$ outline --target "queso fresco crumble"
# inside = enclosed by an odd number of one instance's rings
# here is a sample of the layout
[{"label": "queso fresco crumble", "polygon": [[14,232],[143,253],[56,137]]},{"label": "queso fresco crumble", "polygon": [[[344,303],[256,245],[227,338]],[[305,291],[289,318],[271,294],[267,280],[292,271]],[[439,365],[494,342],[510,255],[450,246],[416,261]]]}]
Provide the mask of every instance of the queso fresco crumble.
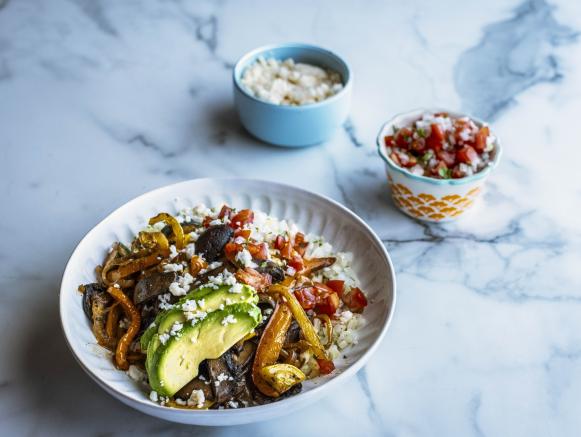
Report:
[{"label": "queso fresco crumble", "polygon": [[318,66],[297,62],[290,58],[283,61],[271,58],[267,59],[260,57],[245,70],[242,77],[242,84],[250,94],[267,102],[279,105],[305,105],[320,102],[338,93],[343,87],[341,76],[336,72],[324,69]]}]

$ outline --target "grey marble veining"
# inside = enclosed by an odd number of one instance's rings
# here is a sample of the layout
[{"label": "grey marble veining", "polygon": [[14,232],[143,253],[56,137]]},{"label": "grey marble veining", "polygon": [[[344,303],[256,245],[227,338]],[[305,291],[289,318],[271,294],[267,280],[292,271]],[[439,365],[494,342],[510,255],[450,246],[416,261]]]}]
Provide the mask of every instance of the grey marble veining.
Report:
[{"label": "grey marble veining", "polygon": [[[576,436],[581,425],[578,409],[581,394],[581,198],[578,164],[581,154],[576,137],[581,91],[581,4],[575,1],[495,0],[479,4],[472,2],[297,1],[292,3],[213,1],[0,0],[0,287],[0,435],[234,435],[537,436]],[[249,176],[294,184],[331,196],[351,208],[375,229],[391,254],[398,274],[398,307],[388,335],[365,369],[320,403],[296,416],[241,427],[208,429],[170,424],[138,413],[109,397],[87,377],[69,354],[59,327],[57,300],[60,277],[68,256],[83,234],[115,208],[147,190],[181,180],[206,176]],[[456,224],[428,225],[410,220],[396,210],[390,200],[382,164],[375,152],[375,137],[382,123],[398,112],[421,106],[441,106],[464,110],[491,121],[504,144],[504,157],[475,210]],[[302,150],[276,149],[257,142],[242,130],[232,107],[231,69],[236,59],[255,46],[282,41],[306,41],[326,46],[346,56],[354,71],[355,83],[351,119],[330,143]]]}]

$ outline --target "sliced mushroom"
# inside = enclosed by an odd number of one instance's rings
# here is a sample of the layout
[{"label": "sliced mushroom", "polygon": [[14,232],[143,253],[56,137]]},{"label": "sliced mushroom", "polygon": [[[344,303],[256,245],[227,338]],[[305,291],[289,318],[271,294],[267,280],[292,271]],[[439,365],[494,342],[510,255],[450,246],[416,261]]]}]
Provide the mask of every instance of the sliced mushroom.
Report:
[{"label": "sliced mushroom", "polygon": [[100,293],[107,297],[109,299],[108,295],[106,292],[106,287],[98,283],[89,283],[91,284],[82,285],[79,289],[83,294],[82,299],[82,303],[83,309],[87,317],[92,320],[92,301],[95,296]]},{"label": "sliced mushroom", "polygon": [[209,381],[204,381],[197,377],[181,388],[175,395],[175,397],[184,400],[188,400],[194,390],[202,390],[204,394],[206,400],[211,401],[214,399],[213,391],[210,385]]},{"label": "sliced mushroom", "polygon": [[299,326],[295,319],[293,320],[286,335],[285,344],[298,342],[300,339],[300,335],[301,331]]},{"label": "sliced mushroom", "polygon": [[251,341],[246,341],[241,344],[239,348],[232,348],[224,354],[224,357],[226,364],[232,375],[235,379],[240,380],[242,377],[249,369],[256,350],[256,344]]},{"label": "sliced mushroom", "polygon": [[173,272],[166,272],[162,273],[154,273],[141,279],[136,285],[134,291],[133,300],[136,305],[146,302],[161,294],[167,293],[171,284],[177,280],[177,273]]},{"label": "sliced mushroom", "polygon": [[220,257],[226,244],[233,235],[233,229],[227,225],[218,225],[216,226],[211,226],[200,235],[195,245],[196,253],[202,256],[207,262],[211,262]]},{"label": "sliced mushroom", "polygon": [[261,263],[257,270],[259,272],[263,274],[268,274],[272,279],[272,283],[278,283],[283,281],[285,277],[285,273],[283,269],[272,261],[266,261]]},{"label": "sliced mushroom", "polygon": [[217,404],[223,404],[235,398],[238,390],[237,384],[229,370],[229,369],[223,356],[219,358],[207,360],[209,378],[214,394],[214,399]]}]

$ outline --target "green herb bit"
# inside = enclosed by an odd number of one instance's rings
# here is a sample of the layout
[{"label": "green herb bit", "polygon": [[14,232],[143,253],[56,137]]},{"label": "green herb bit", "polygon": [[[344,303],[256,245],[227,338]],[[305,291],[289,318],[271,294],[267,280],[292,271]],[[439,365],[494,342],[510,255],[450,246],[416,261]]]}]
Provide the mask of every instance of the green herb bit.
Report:
[{"label": "green herb bit", "polygon": [[447,168],[442,168],[444,167],[440,168],[439,167],[438,174],[444,179],[450,179],[451,177],[451,170]]},{"label": "green herb bit", "polygon": [[416,131],[418,135],[422,138],[426,138],[427,136],[427,134],[424,128],[417,128]]}]

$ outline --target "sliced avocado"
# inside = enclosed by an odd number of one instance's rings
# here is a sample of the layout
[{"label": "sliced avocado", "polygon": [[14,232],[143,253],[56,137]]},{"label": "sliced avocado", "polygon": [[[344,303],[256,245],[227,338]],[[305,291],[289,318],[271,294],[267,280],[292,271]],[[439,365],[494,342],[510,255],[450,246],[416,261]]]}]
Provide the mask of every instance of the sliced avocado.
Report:
[{"label": "sliced avocado", "polygon": [[201,287],[189,293],[178,301],[173,308],[159,313],[154,322],[142,335],[140,339],[140,344],[143,351],[149,350],[149,343],[155,333],[162,334],[170,331],[175,322],[182,323],[186,321],[186,317],[181,306],[189,300],[194,300],[197,302],[203,298],[204,304],[199,310],[209,313],[218,309],[223,305],[227,305],[246,302],[251,303],[258,303],[258,297],[254,288],[247,285],[242,285],[240,293],[234,293],[230,292],[232,286],[224,285],[216,289],[209,287]]},{"label": "sliced avocado", "polygon": [[[206,359],[214,359],[219,357],[237,342],[253,330],[261,320],[261,311],[255,304],[242,303],[228,306],[223,310],[214,311],[194,325],[186,324],[176,336],[171,336],[165,343],[158,346],[147,366],[149,381],[152,389],[164,396],[172,396],[185,385],[198,375],[198,369],[200,362]],[[150,346],[159,339],[156,334],[152,340]]]}]

